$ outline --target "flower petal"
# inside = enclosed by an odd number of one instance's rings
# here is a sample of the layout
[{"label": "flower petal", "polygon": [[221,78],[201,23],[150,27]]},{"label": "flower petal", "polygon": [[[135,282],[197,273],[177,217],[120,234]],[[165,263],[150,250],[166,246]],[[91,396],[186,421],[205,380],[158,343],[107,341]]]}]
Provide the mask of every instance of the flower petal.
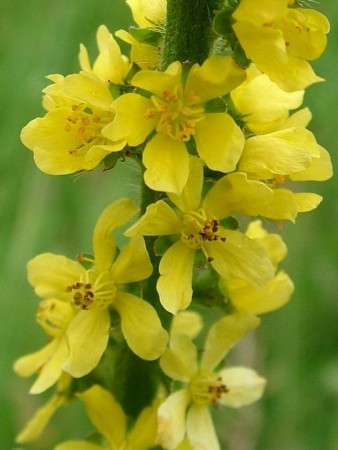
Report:
[{"label": "flower petal", "polygon": [[160,320],[154,308],[147,302],[129,293],[119,292],[116,297],[113,305],[120,315],[121,319],[121,326],[122,332],[129,346],[133,352],[141,358],[147,360],[152,360],[156,359],[163,354],[168,341],[168,334],[162,327]]},{"label": "flower petal", "polygon": [[195,250],[189,247],[181,241],[177,241],[166,251],[161,260],[159,268],[160,274],[157,284],[157,288],[163,307],[168,311],[175,314],[180,310],[185,309],[189,306],[192,298],[192,271],[193,267]]},{"label": "flower petal", "polygon": [[67,441],[65,442],[60,444],[54,449],[57,450],[106,450],[106,447],[99,446],[91,443],[90,442],[80,441]]},{"label": "flower petal", "polygon": [[173,203],[183,212],[193,211],[198,209],[200,205],[203,183],[203,163],[201,159],[190,155],[189,160],[189,173],[188,180],[180,195],[169,193],[168,192],[168,196]]},{"label": "flower petal", "polygon": [[126,428],[126,417],[122,408],[110,392],[98,385],[93,385],[91,388],[83,392],[77,394],[77,396],[84,404],[88,415],[97,429],[107,440],[112,448],[120,448],[125,438]]},{"label": "flower petal", "polygon": [[127,230],[124,234],[129,237],[135,236],[138,233],[144,236],[155,236],[179,234],[182,228],[181,222],[177,215],[169,205],[165,201],[161,200],[148,206],[145,213],[138,221]]},{"label": "flower petal", "polygon": [[236,172],[224,177],[217,181],[208,192],[205,197],[203,204],[203,208],[207,215],[210,214],[218,219],[222,219],[231,215],[240,213],[252,216],[259,215],[266,205],[272,202],[273,198],[273,191],[263,183],[247,179],[246,173]]},{"label": "flower petal", "polygon": [[243,280],[230,280],[225,283],[227,292],[231,301],[240,312],[257,315],[273,311],[281,307],[289,301],[294,289],[294,285],[292,281],[285,272],[282,271],[277,274],[275,278],[260,289],[255,289]]},{"label": "flower petal", "polygon": [[153,107],[151,100],[135,93],[128,93],[118,97],[113,103],[113,106],[116,112],[114,120],[102,129],[102,135],[115,142],[125,139],[130,146],[137,146],[143,143],[152,130],[156,127],[156,123],[157,119],[146,118],[145,116],[149,108]]},{"label": "flower petal", "polygon": [[109,270],[115,255],[116,245],[115,241],[112,235],[112,232],[119,227],[125,224],[137,213],[139,208],[131,200],[124,198],[116,201],[111,204],[103,211],[98,220],[95,227],[93,237],[93,246],[96,266],[99,271]]},{"label": "flower petal", "polygon": [[187,150],[184,142],[174,140],[162,133],[157,133],[147,144],[143,153],[143,163],[146,168],[144,175],[144,179],[148,187],[154,190],[180,194],[187,182],[189,171],[189,159]]},{"label": "flower petal", "polygon": [[241,156],[244,145],[245,139],[241,130],[227,113],[211,113],[205,115],[204,119],[196,124],[195,140],[198,154],[210,169],[226,173],[234,171]]},{"label": "flower petal", "polygon": [[76,378],[81,377],[87,374],[96,367],[107,345],[109,337],[110,321],[110,317],[108,309],[98,310],[100,309],[93,309],[89,310],[84,310],[79,312],[72,321],[67,330],[66,335],[69,346],[70,353],[68,358],[64,364],[63,369]]},{"label": "flower petal", "polygon": [[222,96],[229,92],[241,84],[246,79],[246,72],[235,63],[233,58],[229,56],[223,56],[213,55],[204,61],[202,65],[195,64],[191,69],[189,73],[185,87],[185,92],[187,96],[191,92],[198,97],[200,103]]},{"label": "flower petal", "polygon": [[112,269],[112,276],[117,283],[124,284],[143,280],[149,277],[153,270],[143,237],[139,235],[131,239],[129,243],[124,247],[114,263]]},{"label": "flower petal", "polygon": [[187,407],[190,401],[190,396],[187,390],[183,389],[171,394],[160,406],[158,412],[158,421],[159,425],[158,430],[158,443],[167,450],[174,450],[183,441],[186,429],[186,423],[185,419]]},{"label": "flower petal", "polygon": [[243,313],[235,313],[224,317],[216,322],[210,329],[204,346],[205,350],[202,355],[201,364],[201,368],[211,371],[217,366],[236,343],[245,335],[250,331],[256,328],[260,323],[260,319],[254,316]]},{"label": "flower petal", "polygon": [[136,73],[131,82],[131,84],[145,90],[155,94],[156,96],[161,98],[165,91],[173,91],[180,84],[181,80],[182,67],[180,62],[176,61],[168,66],[168,67],[164,72],[149,70],[142,70]]},{"label": "flower petal", "polygon": [[147,450],[150,448],[155,447],[156,443],[157,430],[158,426],[157,419],[157,410],[158,402],[155,402],[152,406],[144,409],[138,417],[135,423],[133,428],[130,432],[128,436],[128,440],[131,450]]},{"label": "flower petal", "polygon": [[212,258],[211,265],[220,275],[226,279],[243,279],[255,286],[262,286],[273,278],[275,270],[271,261],[268,256],[265,248],[257,242],[248,238],[244,234],[237,231],[229,230],[224,230],[224,234],[226,238],[225,242],[218,240],[211,242],[207,242],[203,243],[203,248],[208,256]]},{"label": "flower petal", "polygon": [[250,404],[258,400],[262,395],[266,384],[266,380],[258,375],[255,371],[245,367],[232,367],[218,372],[229,391],[222,395],[220,402],[224,405],[236,408]]},{"label": "flower petal", "polygon": [[193,449],[206,450],[220,450],[220,446],[215,430],[211,415],[207,406],[201,405],[193,404],[190,408],[187,415],[187,422],[186,426],[187,430],[187,436],[190,443]]},{"label": "flower petal", "polygon": [[28,276],[28,280],[35,289],[35,293],[43,299],[56,298],[60,300],[70,301],[71,297],[69,293],[66,292],[66,288],[71,285],[81,277],[85,271],[83,267],[76,261],[71,260],[61,255],[57,255],[49,253],[45,253],[37,256],[28,262],[27,266]]},{"label": "flower petal", "polygon": [[194,311],[180,311],[177,315],[173,317],[171,324],[170,333],[171,335],[180,334],[184,334],[193,339],[198,336],[203,327],[203,321],[202,316],[198,313]]},{"label": "flower petal", "polygon": [[160,366],[165,374],[174,380],[185,382],[189,382],[190,380],[197,371],[197,349],[188,336],[183,334],[172,334],[170,340],[170,346],[161,357],[160,362]]}]

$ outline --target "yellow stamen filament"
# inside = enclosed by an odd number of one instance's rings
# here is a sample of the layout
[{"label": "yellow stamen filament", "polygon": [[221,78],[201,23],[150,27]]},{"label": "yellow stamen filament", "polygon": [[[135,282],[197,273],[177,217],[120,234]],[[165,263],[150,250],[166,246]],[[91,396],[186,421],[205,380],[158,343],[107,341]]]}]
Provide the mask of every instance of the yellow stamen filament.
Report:
[{"label": "yellow stamen filament", "polygon": [[225,241],[225,237],[218,235],[220,223],[217,219],[212,219],[207,217],[204,210],[200,209],[197,211],[191,211],[185,214],[183,220],[184,226],[181,232],[181,239],[189,246],[195,249],[199,249],[202,247],[203,243],[207,241],[210,242],[218,240]]}]

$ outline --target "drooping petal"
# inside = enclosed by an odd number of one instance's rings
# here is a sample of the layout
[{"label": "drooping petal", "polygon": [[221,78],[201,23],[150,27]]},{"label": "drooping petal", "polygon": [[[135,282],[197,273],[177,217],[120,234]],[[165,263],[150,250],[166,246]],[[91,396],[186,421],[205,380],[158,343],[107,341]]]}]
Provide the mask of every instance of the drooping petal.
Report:
[{"label": "drooping petal", "polygon": [[197,371],[197,349],[188,336],[183,334],[172,334],[170,340],[170,346],[161,357],[160,362],[160,366],[164,373],[170,377],[171,379],[183,382],[189,382],[190,380]]},{"label": "drooping petal", "polygon": [[168,196],[173,203],[183,212],[193,211],[198,209],[200,205],[203,183],[203,163],[199,157],[189,156],[189,173],[188,180],[180,195],[169,193],[168,192]]},{"label": "drooping petal", "polygon": [[71,297],[66,291],[66,288],[71,285],[81,277],[85,271],[83,267],[77,262],[69,259],[64,256],[49,253],[45,253],[37,256],[28,262],[27,266],[28,276],[28,280],[35,289],[35,293],[43,299],[56,298],[60,300],[70,301]]},{"label": "drooping petal", "polygon": [[236,172],[224,177],[217,181],[208,192],[205,197],[203,204],[203,208],[206,213],[218,219],[222,219],[231,215],[240,213],[252,216],[259,215],[268,204],[272,202],[273,198],[273,191],[263,183],[247,179],[246,173]]},{"label": "drooping petal", "polygon": [[266,384],[266,380],[258,375],[255,371],[245,367],[232,367],[218,372],[229,391],[222,395],[220,402],[224,405],[236,408],[250,404],[258,400],[262,395]]},{"label": "drooping petal", "polygon": [[93,237],[93,247],[96,267],[100,271],[109,270],[115,256],[116,244],[112,234],[114,230],[128,222],[132,216],[136,214],[139,208],[130,199],[124,198],[114,202],[104,209],[95,226]]},{"label": "drooping petal", "polygon": [[186,410],[190,401],[190,395],[186,389],[182,389],[170,395],[160,406],[158,412],[158,443],[164,448],[168,450],[175,450],[178,445],[183,441],[186,430],[186,422],[185,418],[186,414]]},{"label": "drooping petal", "polygon": [[91,388],[83,392],[77,394],[77,396],[84,404],[88,415],[97,429],[108,441],[112,448],[119,448],[125,439],[126,427],[126,417],[122,408],[110,392],[98,385],[93,385]]},{"label": "drooping petal", "polygon": [[255,316],[243,313],[235,313],[224,317],[218,321],[210,328],[205,344],[205,349],[202,355],[201,364],[201,368],[211,371],[220,363],[225,356],[238,341],[250,331],[256,328],[260,324],[260,320]]},{"label": "drooping petal", "polygon": [[227,113],[211,113],[205,115],[204,119],[196,124],[195,140],[198,154],[210,169],[226,173],[234,171],[243,151],[245,139],[241,130]]},{"label": "drooping petal", "polygon": [[40,408],[38,410],[33,416],[24,428],[19,434],[16,439],[16,443],[23,443],[32,441],[38,438],[42,433],[57,409],[61,407],[66,401],[65,397],[61,395],[54,395],[47,403]]},{"label": "drooping petal", "polygon": [[114,120],[102,129],[102,135],[115,142],[125,139],[130,146],[137,146],[143,143],[152,130],[156,127],[157,118],[146,118],[146,114],[149,108],[153,107],[151,100],[135,93],[128,93],[118,97],[113,103],[113,106],[116,114]]},{"label": "drooping petal", "polygon": [[198,336],[203,327],[203,321],[202,316],[198,313],[194,311],[189,311],[180,311],[177,315],[173,317],[171,324],[170,333],[171,335],[180,334],[184,334],[193,339]]},{"label": "drooping petal", "polygon": [[294,196],[295,199],[298,207],[298,211],[301,212],[308,212],[318,207],[318,205],[322,202],[323,198],[323,197],[317,194],[313,193],[295,193]]},{"label": "drooping petal", "polygon": [[81,377],[87,374],[96,367],[107,345],[109,337],[110,320],[109,310],[106,308],[102,310],[98,309],[84,310],[79,312],[75,317],[69,326],[66,335],[70,352],[68,359],[64,363],[63,369],[74,377]]},{"label": "drooping petal", "polygon": [[55,340],[56,344],[53,353],[50,354],[49,357],[42,366],[38,377],[32,386],[30,390],[30,394],[38,394],[46,390],[58,381],[62,373],[62,368],[64,363],[69,355],[69,351],[65,335],[60,338]]},{"label": "drooping petal", "polygon": [[161,98],[166,91],[174,91],[176,87],[180,84],[181,79],[182,67],[180,62],[176,61],[168,66],[168,67],[164,72],[156,71],[142,70],[136,73],[131,82],[131,84],[154,94],[158,97]]},{"label": "drooping petal", "polygon": [[243,280],[230,280],[225,283],[227,292],[231,301],[239,311],[250,314],[259,315],[273,311],[283,306],[289,301],[294,289],[294,285],[292,281],[286,273],[282,271],[280,271],[275,278],[260,289],[255,289]]},{"label": "drooping petal", "polygon": [[113,307],[118,311],[121,318],[121,326],[122,332],[129,346],[133,352],[141,358],[147,360],[152,360],[156,359],[163,354],[168,341],[168,334],[162,327],[161,323],[155,310],[149,303],[131,294],[123,292],[119,292],[116,296]]},{"label": "drooping petal", "polygon": [[155,446],[156,442],[157,431],[158,425],[157,420],[157,416],[158,402],[155,402],[152,406],[144,409],[138,417],[135,423],[133,428],[128,436],[129,448],[133,450],[147,450]]},{"label": "drooping petal", "polygon": [[189,73],[185,87],[185,92],[187,96],[191,92],[198,97],[200,103],[222,96],[229,92],[241,84],[246,79],[246,72],[236,64],[233,58],[229,56],[222,56],[214,55],[205,60],[205,62],[201,65],[195,64],[191,69]]},{"label": "drooping petal", "polygon": [[175,243],[166,251],[161,260],[159,268],[160,276],[157,283],[157,288],[163,307],[168,311],[175,314],[180,310],[186,309],[190,304],[192,297],[192,271],[193,267],[195,250],[191,248],[181,241],[180,240]]},{"label": "drooping petal", "polygon": [[129,243],[124,247],[114,263],[112,270],[112,276],[115,281],[120,284],[124,284],[144,280],[150,276],[153,270],[143,237],[139,235],[131,239]]},{"label": "drooping petal", "polygon": [[13,368],[16,374],[20,375],[22,377],[28,377],[36,372],[44,365],[46,361],[54,351],[58,343],[58,339],[54,339],[38,351],[24,356],[19,358],[14,364]]},{"label": "drooping petal", "polygon": [[99,446],[89,442],[81,441],[75,441],[71,440],[73,441],[67,441],[56,446],[55,450],[106,450],[106,447]]},{"label": "drooping petal", "polygon": [[293,192],[287,189],[273,189],[274,197],[272,202],[268,205],[265,208],[261,213],[262,216],[272,219],[277,220],[289,220],[294,223],[298,213],[298,205]]},{"label": "drooping petal", "polygon": [[330,155],[323,147],[319,146],[320,156],[312,158],[312,164],[308,167],[302,171],[290,175],[290,179],[294,181],[305,181],[309,180],[320,181],[325,181],[332,177],[333,171]]},{"label": "drooping petal", "polygon": [[188,439],[193,449],[206,450],[220,450],[220,445],[216,433],[211,415],[208,406],[195,404],[192,404],[187,414],[187,421],[186,426]]},{"label": "drooping petal", "polygon": [[226,279],[243,279],[255,286],[262,286],[272,279],[275,271],[272,263],[268,256],[264,247],[257,242],[248,238],[243,234],[239,232],[231,230],[223,230],[226,237],[226,242],[219,240],[203,243],[203,248],[208,256],[212,258],[211,265],[220,275]]},{"label": "drooping petal", "polygon": [[182,228],[182,224],[176,213],[173,210],[165,201],[161,200],[148,206],[144,215],[133,225],[125,232],[125,236],[131,237],[139,233],[144,236],[157,236],[179,234]]},{"label": "drooping petal", "polygon": [[144,175],[144,179],[148,187],[157,191],[180,194],[187,182],[189,171],[189,159],[187,150],[184,142],[174,140],[164,133],[157,133],[147,144],[143,153],[143,163],[146,168]]}]

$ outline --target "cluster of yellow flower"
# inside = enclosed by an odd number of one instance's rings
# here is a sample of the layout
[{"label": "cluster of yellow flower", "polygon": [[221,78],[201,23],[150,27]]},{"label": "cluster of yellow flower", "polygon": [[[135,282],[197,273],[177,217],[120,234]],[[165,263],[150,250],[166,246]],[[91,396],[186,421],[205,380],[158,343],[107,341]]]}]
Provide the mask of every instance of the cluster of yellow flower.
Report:
[{"label": "cluster of yellow flower", "polygon": [[[240,366],[225,368],[219,367],[229,350],[260,323],[259,315],[276,309],[287,303],[293,291],[293,283],[285,272],[277,268],[288,252],[280,236],[264,230],[262,221],[295,221],[298,213],[313,210],[322,201],[318,194],[294,191],[295,182],[308,180],[323,181],[333,176],[330,157],[307,128],[312,115],[307,108],[301,108],[305,87],[322,80],[313,71],[308,61],[319,57],[325,47],[329,23],[319,12],[299,6],[295,0],[227,0],[215,17],[215,42],[208,58],[200,64],[177,60],[163,67],[161,61],[166,21],[166,1],[127,0],[138,28],[116,32],[118,37],[131,45],[130,58],[123,56],[116,41],[105,26],[100,26],[97,33],[98,55],[94,63],[90,63],[86,48],[81,45],[79,57],[81,72],[66,76],[50,75],[51,84],[44,89],[43,105],[47,111],[46,116],[32,120],[22,131],[22,142],[33,151],[36,165],[47,174],[57,175],[95,169],[101,162],[110,168],[118,158],[130,157],[139,162],[142,168],[145,197],[140,214],[124,233],[130,240],[120,251],[113,236],[114,230],[127,224],[141,209],[131,199],[123,198],[109,205],[100,216],[93,234],[93,255],[82,254],[75,260],[46,252],[28,262],[28,278],[40,300],[36,320],[50,338],[45,348],[16,360],[15,371],[23,377],[38,374],[30,392],[36,395],[56,384],[56,391],[49,402],[37,412],[18,437],[18,442],[31,441],[39,436],[55,410],[73,398],[79,398],[104,440],[69,441],[56,446],[57,450],[85,450],[114,449],[145,450],[160,446],[165,449],[194,449],[215,450],[220,449],[209,406],[221,404],[236,408],[256,401],[263,393],[266,381],[253,370]],[[137,409],[129,406],[140,401],[136,397],[128,403],[116,387],[118,378],[127,377],[128,368],[120,366],[121,354],[129,349],[148,376],[145,384],[153,384],[152,393]],[[216,321],[203,323],[202,313],[210,308],[218,312]],[[238,214],[254,218],[243,232],[240,228]],[[194,341],[204,327],[206,338],[200,352],[200,340]],[[104,377],[98,377],[94,370],[103,370],[111,365]],[[130,415],[134,417],[134,425],[129,425]]]}]

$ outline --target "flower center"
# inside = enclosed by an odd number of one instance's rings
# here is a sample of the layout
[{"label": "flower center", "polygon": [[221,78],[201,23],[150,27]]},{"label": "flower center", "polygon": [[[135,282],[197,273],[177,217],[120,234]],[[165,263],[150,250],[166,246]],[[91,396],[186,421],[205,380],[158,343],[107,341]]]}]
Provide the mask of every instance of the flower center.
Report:
[{"label": "flower center", "polygon": [[53,337],[57,337],[63,334],[76,313],[72,305],[63,301],[51,299],[52,300],[45,300],[41,302],[38,308],[36,316],[37,322],[40,324],[47,334]]},{"label": "flower center", "polygon": [[191,93],[190,97],[186,98],[183,94],[183,90],[182,86],[178,86],[173,90],[165,90],[162,94],[161,98],[154,96],[150,97],[154,105],[154,108],[149,108],[145,116],[146,119],[151,119],[158,116],[158,121],[156,129],[157,132],[161,132],[171,137],[172,139],[180,141],[189,141],[191,136],[195,134],[195,127],[198,122],[204,119],[204,108],[195,104],[197,98]]},{"label": "flower center", "polygon": [[117,290],[114,280],[112,280],[110,272],[108,271],[103,272],[98,275],[92,270],[87,270],[80,280],[66,288],[66,292],[69,292],[73,294],[73,300],[74,304],[84,310],[95,309],[105,309],[112,303],[115,297]]},{"label": "flower center", "polygon": [[219,234],[219,228],[220,222],[216,219],[211,219],[207,217],[204,210],[200,209],[197,211],[191,211],[185,214],[184,215],[183,220],[184,226],[181,232],[181,240],[185,243],[192,248],[196,249],[200,249],[203,243],[207,241],[211,242],[219,239],[222,241],[226,241],[225,237],[221,237]]},{"label": "flower center", "polygon": [[199,371],[190,382],[190,390],[193,401],[198,404],[203,405],[213,405],[217,404],[223,395],[229,391],[219,374],[205,371]]},{"label": "flower center", "polygon": [[100,112],[100,114],[94,113],[92,109],[83,104],[74,104],[72,107],[72,113],[67,117],[67,121],[64,128],[66,132],[71,134],[72,136],[78,143],[75,149],[70,150],[71,154],[75,155],[86,146],[101,143],[103,143],[107,140],[101,136],[101,131],[104,126],[113,119],[113,114],[105,112],[107,113]]}]

